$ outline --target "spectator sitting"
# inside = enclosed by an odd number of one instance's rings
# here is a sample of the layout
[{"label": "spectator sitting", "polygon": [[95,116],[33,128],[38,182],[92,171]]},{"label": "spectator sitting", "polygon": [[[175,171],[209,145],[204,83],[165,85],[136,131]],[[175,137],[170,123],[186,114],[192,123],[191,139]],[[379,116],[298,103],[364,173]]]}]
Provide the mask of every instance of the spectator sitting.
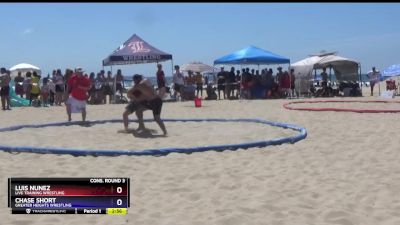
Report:
[{"label": "spectator sitting", "polygon": [[217,100],[218,97],[216,93],[215,92],[215,88],[213,88],[211,84],[208,84],[207,87],[206,91],[207,95],[208,96],[204,99],[206,100]]}]

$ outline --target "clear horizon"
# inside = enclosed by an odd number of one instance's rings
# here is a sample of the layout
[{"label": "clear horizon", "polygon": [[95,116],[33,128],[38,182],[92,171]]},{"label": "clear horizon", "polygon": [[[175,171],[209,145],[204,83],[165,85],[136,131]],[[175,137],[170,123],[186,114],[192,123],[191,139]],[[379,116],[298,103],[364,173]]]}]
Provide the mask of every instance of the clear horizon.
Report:
[{"label": "clear horizon", "polygon": [[[97,72],[102,69],[102,60],[135,33],[155,47],[173,55],[173,64],[181,65],[194,61],[201,61],[212,66],[215,59],[248,46],[253,45],[288,58],[294,63],[322,50],[337,51],[340,56],[356,60],[361,63],[361,73],[366,73],[374,66],[381,71],[391,65],[400,63],[400,31],[396,30],[400,22],[400,3],[394,3],[179,3],[1,3],[2,19],[0,23],[3,30],[0,40],[2,52],[0,66],[8,68],[20,63],[28,63],[41,67],[43,75],[51,74],[52,70],[81,67],[88,72]],[[154,63],[119,66],[112,66],[113,73],[120,68],[125,76],[130,76],[136,72],[149,77],[155,76],[156,66]],[[163,63],[166,76],[172,76],[171,60]],[[275,68],[279,65],[263,65],[259,68]],[[104,67],[106,71],[111,67]]]}]

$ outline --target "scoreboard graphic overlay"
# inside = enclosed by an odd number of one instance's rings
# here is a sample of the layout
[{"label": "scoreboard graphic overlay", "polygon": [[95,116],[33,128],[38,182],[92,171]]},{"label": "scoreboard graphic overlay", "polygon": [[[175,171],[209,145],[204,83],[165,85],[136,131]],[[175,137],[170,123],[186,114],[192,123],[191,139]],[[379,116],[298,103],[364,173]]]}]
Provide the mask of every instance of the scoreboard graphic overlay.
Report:
[{"label": "scoreboard graphic overlay", "polygon": [[8,178],[8,206],[11,210],[12,214],[106,214],[125,215],[130,205],[130,178]]}]

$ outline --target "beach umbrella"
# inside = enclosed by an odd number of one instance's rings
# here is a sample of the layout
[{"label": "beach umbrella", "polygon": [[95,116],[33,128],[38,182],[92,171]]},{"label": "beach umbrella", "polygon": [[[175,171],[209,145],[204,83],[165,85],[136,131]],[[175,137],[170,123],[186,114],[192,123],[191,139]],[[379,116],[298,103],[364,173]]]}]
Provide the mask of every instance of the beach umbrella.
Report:
[{"label": "beach umbrella", "polygon": [[396,65],[392,65],[384,70],[382,74],[383,77],[389,77],[400,76],[400,64],[394,64]]},{"label": "beach umbrella", "polygon": [[195,72],[201,72],[217,70],[213,67],[208,65],[201,62],[190,62],[192,63],[185,64],[181,66],[181,70],[184,71],[190,71],[188,70]]}]

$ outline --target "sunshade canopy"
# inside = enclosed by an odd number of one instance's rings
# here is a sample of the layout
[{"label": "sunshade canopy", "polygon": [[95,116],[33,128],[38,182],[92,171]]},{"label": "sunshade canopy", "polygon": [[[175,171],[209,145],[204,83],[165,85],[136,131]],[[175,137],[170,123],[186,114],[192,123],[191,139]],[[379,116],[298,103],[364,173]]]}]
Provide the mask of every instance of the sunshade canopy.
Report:
[{"label": "sunshade canopy", "polygon": [[310,79],[313,75],[312,73],[314,69],[331,68],[334,70],[335,74],[337,80],[356,81],[359,79],[358,74],[358,70],[359,66],[358,62],[351,59],[345,58],[333,54],[315,55],[299,61],[291,65],[291,68],[295,70],[295,75],[298,77],[304,77]]},{"label": "sunshade canopy", "polygon": [[18,74],[18,72],[21,72],[21,75],[24,76],[25,76],[26,72],[31,72],[35,71],[39,74],[41,74],[41,69],[39,67],[26,63],[22,63],[15,65],[9,69],[11,73],[12,74],[10,74],[12,78],[16,77]]},{"label": "sunshade canopy", "polygon": [[146,42],[135,34],[130,38],[122,45],[117,49],[109,56],[103,60],[103,66],[118,65],[132,64],[153,63],[161,62],[173,59],[172,58],[172,55],[159,50]]},{"label": "sunshade canopy", "polygon": [[264,64],[279,64],[290,63],[289,59],[273,53],[259,48],[254,46],[250,46],[232,53],[228,55],[222,57],[214,61],[214,64],[251,64],[255,65]]},{"label": "sunshade canopy", "polygon": [[15,65],[8,70],[13,71],[21,71],[25,70],[29,71],[33,70],[40,71],[40,68],[30,64],[26,63],[22,63]]}]

